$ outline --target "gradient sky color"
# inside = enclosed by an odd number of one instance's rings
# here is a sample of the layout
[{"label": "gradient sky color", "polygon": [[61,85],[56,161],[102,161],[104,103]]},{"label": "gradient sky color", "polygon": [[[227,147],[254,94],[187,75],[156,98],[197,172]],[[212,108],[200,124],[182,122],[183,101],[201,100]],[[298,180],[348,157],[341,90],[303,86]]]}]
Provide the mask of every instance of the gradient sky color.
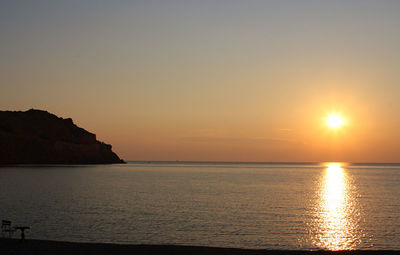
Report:
[{"label": "gradient sky color", "polygon": [[[112,144],[115,151],[126,160],[265,161],[297,161],[400,162],[400,1],[197,1],[2,1],[0,5],[1,58],[0,63],[0,110],[12,110],[43,109],[60,116],[73,118],[76,124],[96,134],[99,139]],[[325,119],[332,112],[341,113],[348,121],[347,126],[334,131],[326,126]]]}]

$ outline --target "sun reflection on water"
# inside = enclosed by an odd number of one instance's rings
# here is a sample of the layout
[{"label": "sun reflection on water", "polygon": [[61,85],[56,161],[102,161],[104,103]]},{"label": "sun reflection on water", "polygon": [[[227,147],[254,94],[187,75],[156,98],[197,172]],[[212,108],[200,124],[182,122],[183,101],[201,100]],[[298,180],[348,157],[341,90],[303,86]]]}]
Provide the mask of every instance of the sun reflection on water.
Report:
[{"label": "sun reflection on water", "polygon": [[315,244],[319,247],[331,250],[341,250],[354,248],[355,243],[354,232],[354,225],[351,213],[353,209],[350,196],[348,195],[350,187],[347,175],[341,164],[337,163],[329,163],[326,168],[321,189],[321,195],[319,207],[318,235],[316,237]]}]

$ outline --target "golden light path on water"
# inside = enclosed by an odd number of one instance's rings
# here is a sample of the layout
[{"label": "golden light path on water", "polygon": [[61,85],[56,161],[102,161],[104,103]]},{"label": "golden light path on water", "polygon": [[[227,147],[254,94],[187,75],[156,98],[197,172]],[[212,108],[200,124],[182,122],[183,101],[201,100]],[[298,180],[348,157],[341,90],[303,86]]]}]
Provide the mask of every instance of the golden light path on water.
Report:
[{"label": "golden light path on water", "polygon": [[352,249],[356,244],[358,239],[355,233],[355,227],[352,203],[350,194],[350,183],[346,172],[339,163],[329,163],[325,170],[320,193],[319,212],[318,229],[318,233],[315,239],[315,245],[324,249],[333,250],[339,250]]}]

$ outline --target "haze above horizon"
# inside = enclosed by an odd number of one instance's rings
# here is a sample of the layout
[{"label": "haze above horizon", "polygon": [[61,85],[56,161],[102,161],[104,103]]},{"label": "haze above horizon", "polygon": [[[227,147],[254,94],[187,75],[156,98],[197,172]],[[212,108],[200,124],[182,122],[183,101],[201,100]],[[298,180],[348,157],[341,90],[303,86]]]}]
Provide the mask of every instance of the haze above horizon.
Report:
[{"label": "haze above horizon", "polygon": [[0,28],[2,39],[0,46],[0,79],[1,85],[0,110],[26,110],[33,108],[46,110],[59,116],[72,118],[77,125],[96,134],[99,139],[113,145],[113,150],[126,160],[151,161],[200,161],[317,162],[337,161],[344,162],[400,162],[400,100],[400,85],[398,76],[400,64],[400,1],[394,1],[245,1],[111,1],[41,1],[27,2],[5,1],[0,4]]}]

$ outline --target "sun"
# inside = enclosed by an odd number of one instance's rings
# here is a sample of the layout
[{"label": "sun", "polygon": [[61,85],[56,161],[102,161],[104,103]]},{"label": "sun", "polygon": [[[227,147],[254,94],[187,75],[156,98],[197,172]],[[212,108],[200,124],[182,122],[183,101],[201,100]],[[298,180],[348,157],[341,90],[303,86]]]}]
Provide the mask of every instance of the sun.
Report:
[{"label": "sun", "polygon": [[326,121],[326,122],[329,127],[334,129],[339,128],[344,124],[344,120],[340,115],[336,114],[332,114],[330,115],[329,115]]}]

